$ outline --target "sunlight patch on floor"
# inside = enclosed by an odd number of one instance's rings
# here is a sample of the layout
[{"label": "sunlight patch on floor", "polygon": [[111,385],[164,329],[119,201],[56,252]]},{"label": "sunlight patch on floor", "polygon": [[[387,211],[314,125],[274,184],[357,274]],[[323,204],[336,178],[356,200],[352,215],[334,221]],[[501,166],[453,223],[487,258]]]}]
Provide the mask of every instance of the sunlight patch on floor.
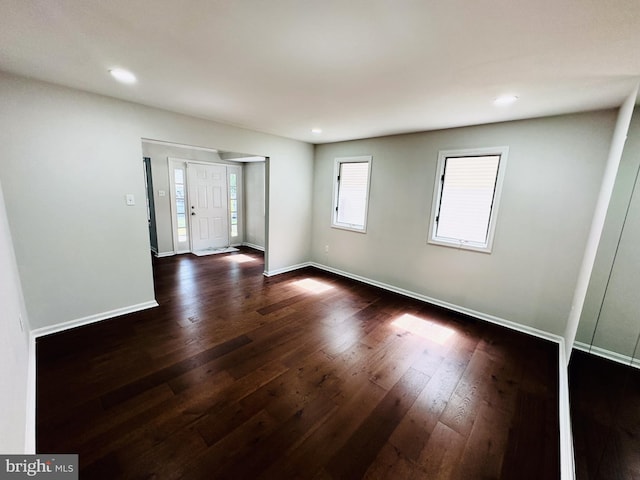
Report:
[{"label": "sunlight patch on floor", "polygon": [[253,261],[255,261],[255,258],[249,256],[244,254],[234,254],[236,255],[231,255],[226,257],[227,260],[231,262],[238,263],[243,263]]},{"label": "sunlight patch on floor", "polygon": [[315,280],[309,278],[293,282],[293,284],[306,290],[312,293],[322,293],[329,290],[333,289],[334,287],[325,283]]},{"label": "sunlight patch on floor", "polygon": [[410,314],[404,314],[392,322],[392,325],[402,329],[426,339],[437,343],[443,345],[455,334],[455,330],[437,324]]}]

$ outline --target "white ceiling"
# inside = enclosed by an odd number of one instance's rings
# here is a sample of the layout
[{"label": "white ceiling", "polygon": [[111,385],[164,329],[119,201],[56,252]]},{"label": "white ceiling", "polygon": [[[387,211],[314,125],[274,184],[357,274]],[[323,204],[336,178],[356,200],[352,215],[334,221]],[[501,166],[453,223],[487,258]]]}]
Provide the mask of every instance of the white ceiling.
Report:
[{"label": "white ceiling", "polygon": [[[640,74],[640,0],[274,0],[0,0],[0,69],[101,94],[314,143],[469,125],[619,106],[632,89]],[[139,82],[132,86],[117,84],[106,72],[117,65],[135,72]],[[520,101],[508,107],[496,107],[491,101],[505,92],[520,96]],[[323,129],[321,136],[310,133],[315,126]]]}]

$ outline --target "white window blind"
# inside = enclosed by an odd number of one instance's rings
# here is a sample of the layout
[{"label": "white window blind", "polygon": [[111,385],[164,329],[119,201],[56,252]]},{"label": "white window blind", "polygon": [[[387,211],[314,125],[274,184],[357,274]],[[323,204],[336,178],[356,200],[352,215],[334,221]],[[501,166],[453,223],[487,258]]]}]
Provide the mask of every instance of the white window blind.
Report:
[{"label": "white window blind", "polygon": [[336,167],[337,171],[333,226],[361,231],[365,230],[366,226],[369,180],[371,157],[350,157],[352,158],[337,159]]},{"label": "white window blind", "polygon": [[483,157],[471,157],[447,158],[443,178],[442,192],[439,215],[437,221],[436,236],[471,242],[486,243],[500,157],[496,156],[487,156]]},{"label": "white window blind", "polygon": [[494,149],[490,149],[441,152],[439,161],[438,174],[429,242],[472,249],[488,252],[491,246],[500,191],[506,159],[507,147],[501,147]]}]

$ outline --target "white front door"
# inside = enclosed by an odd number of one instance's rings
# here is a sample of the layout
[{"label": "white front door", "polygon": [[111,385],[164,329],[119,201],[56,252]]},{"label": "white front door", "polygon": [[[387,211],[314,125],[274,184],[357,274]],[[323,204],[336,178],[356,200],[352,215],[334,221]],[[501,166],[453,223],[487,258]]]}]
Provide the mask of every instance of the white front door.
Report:
[{"label": "white front door", "polygon": [[226,167],[213,165],[189,164],[188,169],[189,199],[189,212],[190,216],[192,251],[197,251],[206,249],[227,247],[229,243],[228,212],[227,203],[227,182]]}]

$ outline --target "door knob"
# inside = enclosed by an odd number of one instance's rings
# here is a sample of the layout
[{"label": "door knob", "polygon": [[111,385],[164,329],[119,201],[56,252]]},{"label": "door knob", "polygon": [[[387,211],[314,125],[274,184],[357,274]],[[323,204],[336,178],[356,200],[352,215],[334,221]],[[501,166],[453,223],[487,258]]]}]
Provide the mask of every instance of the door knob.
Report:
[{"label": "door knob", "polygon": [[191,215],[194,216],[197,214],[195,212],[191,212]]}]

